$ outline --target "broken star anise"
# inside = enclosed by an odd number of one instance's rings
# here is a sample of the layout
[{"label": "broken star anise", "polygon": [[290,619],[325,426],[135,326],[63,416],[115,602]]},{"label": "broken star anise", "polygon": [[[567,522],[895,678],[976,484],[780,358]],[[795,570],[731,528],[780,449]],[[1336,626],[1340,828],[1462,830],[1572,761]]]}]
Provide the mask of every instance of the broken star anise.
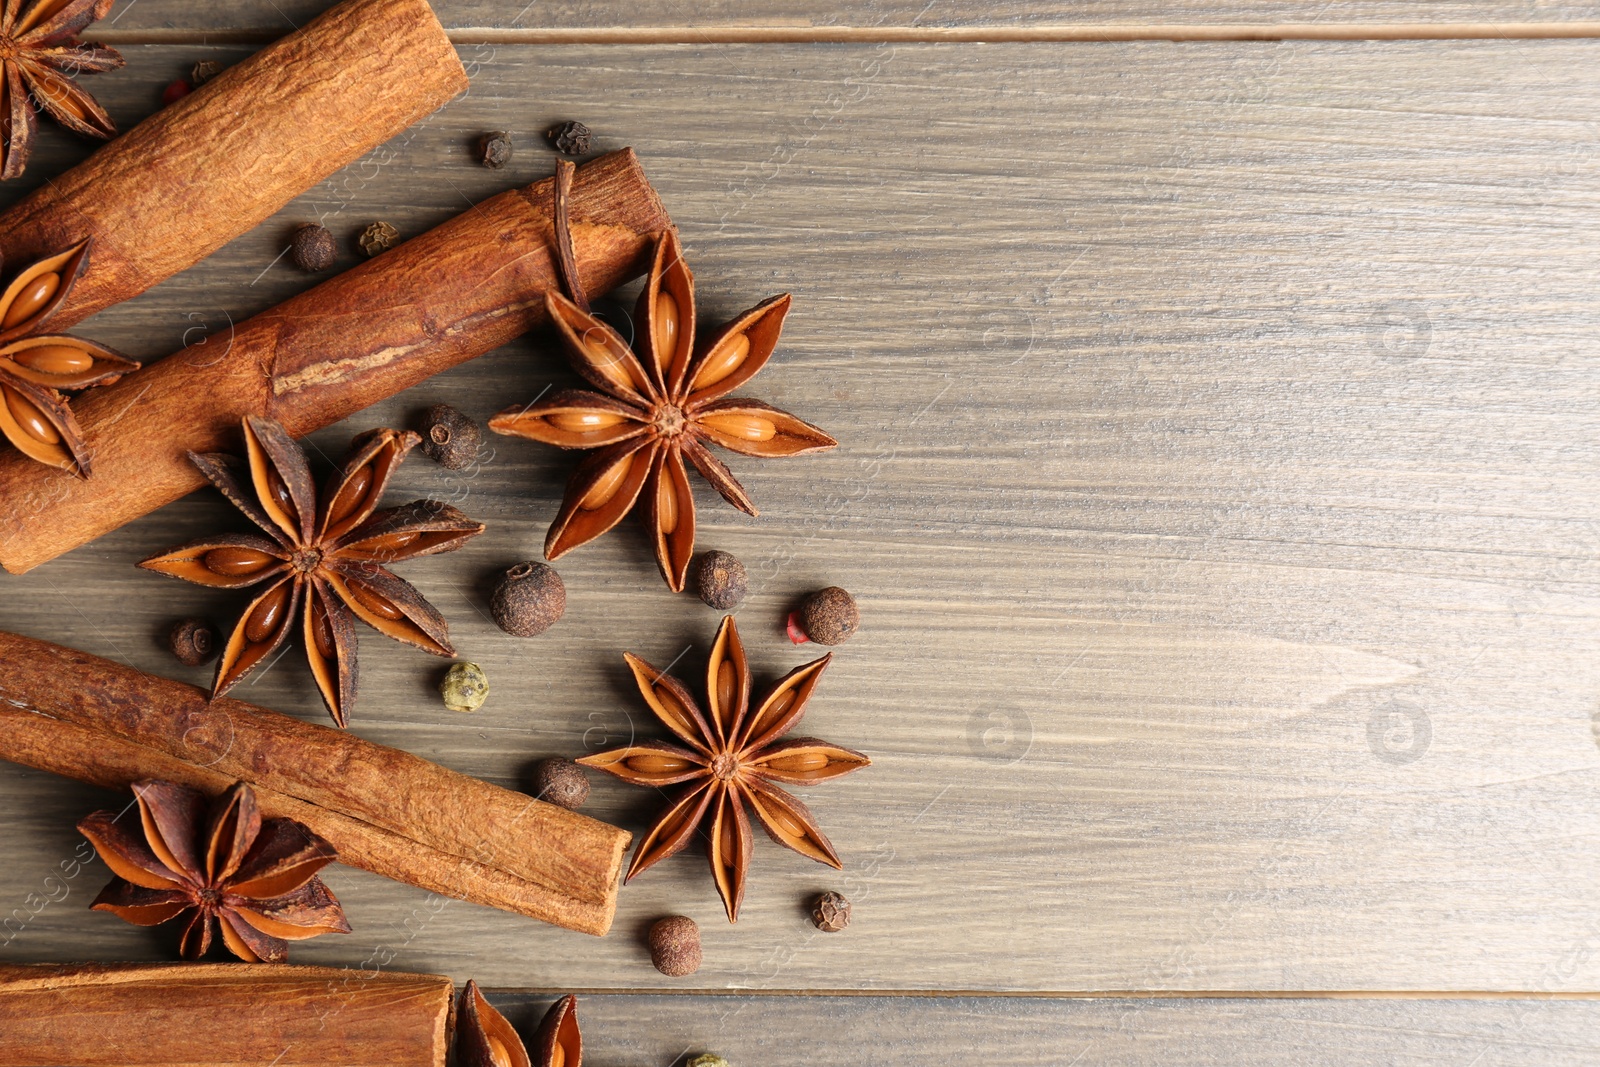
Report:
[{"label": "broken star anise", "polygon": [[635,352],[617,331],[559,292],[546,293],[546,307],[561,334],[570,364],[599,391],[565,389],[529,405],[508,408],[490,421],[491,429],[561,447],[594,450],[577,467],[568,484],[563,504],[546,537],[545,554],[551,561],[613,528],[642,497],[661,572],[671,590],[682,592],[695,538],[695,505],[684,462],[686,457],[731,505],[753,516],[758,512],[728,468],[706,447],[709,442],[742,454],[764,457],[789,456],[832,448],[838,443],[822,430],[760,401],[727,396],[767,365],[792,299],[786,294],[767,299],[717,330],[696,350],[694,282],[671,231],[658,237],[652,270],[638,304]]},{"label": "broken star anise", "polygon": [[140,365],[101,345],[79,337],[43,332],[88,265],[90,242],[85,241],[68,250],[26,266],[0,294],[0,433],[29,458],[86,477],[90,472],[90,458],[81,432],[61,390],[78,390],[111,383]]},{"label": "broken star anise", "polygon": [[382,565],[455,550],[485,529],[450,505],[424,499],[379,512],[375,509],[393,472],[420,439],[412,432],[378,428],[354,439],[349,456],[326,485],[319,504],[306,454],[278,422],[247,416],[243,426],[248,455],[245,472],[232,456],[190,454],[190,459],[235,506],[270,536],[232,534],[198,540],[141,562],[138,566],[202,585],[233,590],[268,582],[268,588],[251,602],[226,643],[217,670],[212,696],[222,696],[266,659],[299,626],[315,682],[335,722],[342,727],[355,700],[357,643],[352,614],[387,636],[441,656],[454,656],[445,619],[415,588]]},{"label": "broken star anise", "polygon": [[90,906],[95,910],[108,911],[135,925],[152,926],[189,914],[179,944],[184,959],[198,959],[210,949],[214,927],[220,927],[223,942],[234,955],[248,962],[282,962],[287,959],[288,941],[351,931],[336,898],[316,873],[337,858],[334,848],[298,821],[262,818],[251,787],[240,781],[214,801],[194,789],[161,781],[141,781],[133,785],[142,827],[136,834],[123,826],[116,811],[100,811],[83,818],[77,826],[116,876]]},{"label": "broken star anise", "polygon": [[575,997],[569,994],[556,1001],[547,1012],[534,1037],[531,1056],[513,1027],[484,997],[474,981],[469,980],[460,997],[455,1045],[456,1067],[582,1067],[582,1041],[577,1022]]},{"label": "broken star anise", "polygon": [[22,175],[29,157],[36,128],[36,108],[42,108],[68,129],[83,135],[105,139],[116,133],[114,124],[101,106],[68,75],[103,72],[120,68],[125,62],[115,49],[77,40],[77,34],[109,12],[114,0],[5,0],[0,16],[0,180]]},{"label": "broken star anise", "polygon": [[577,762],[608,772],[632,784],[659,788],[688,783],[639,842],[627,875],[628,880],[687,846],[700,824],[710,819],[708,853],[715,882],[731,923],[736,921],[744,894],[752,842],[746,804],[777,843],[837,869],[843,865],[806,805],[776,784],[812,785],[870,765],[864,754],[811,738],[779,739],[799,722],[831,654],[790,671],[751,709],[751,675],[734,618],[725,617],[714,641],[707,671],[707,715],[682,683],[629,653],[624,656],[651,711],[687,746],[650,740],[584,757]]}]

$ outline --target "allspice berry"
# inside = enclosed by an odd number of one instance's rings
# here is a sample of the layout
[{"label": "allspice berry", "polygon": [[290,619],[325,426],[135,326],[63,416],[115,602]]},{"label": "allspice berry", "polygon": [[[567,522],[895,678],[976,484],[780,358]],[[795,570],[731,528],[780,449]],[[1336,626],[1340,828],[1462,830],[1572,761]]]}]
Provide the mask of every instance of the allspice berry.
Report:
[{"label": "allspice berry", "polygon": [[799,626],[809,640],[825,645],[838,645],[858,631],[860,621],[859,611],[854,598],[843,588],[833,586],[814,592],[807,596],[796,613]]},{"label": "allspice berry", "polygon": [[460,470],[469,466],[477,455],[481,442],[481,430],[477,422],[449,405],[439,404],[429,407],[423,414],[418,432],[422,438],[421,450],[429,458],[449,470]]},{"label": "allspice berry", "polygon": [[291,257],[297,267],[308,272],[322,271],[333,265],[336,257],[335,241],[332,233],[326,228],[317,224],[304,224],[295,231],[291,244]]},{"label": "allspice berry", "polygon": [[220,74],[225,68],[224,64],[216,60],[203,60],[198,62],[193,66],[189,80],[196,88]]},{"label": "allspice berry", "polygon": [[845,929],[850,922],[851,905],[848,899],[840,893],[829,891],[821,894],[814,900],[811,912],[812,921],[819,930],[830,933],[839,932]]},{"label": "allspice berry", "polygon": [[512,160],[513,149],[510,132],[496,131],[482,134],[478,142],[478,155],[480,163],[485,167],[491,169],[500,169]]},{"label": "allspice berry", "polygon": [[199,666],[212,658],[218,648],[218,634],[208,621],[200,618],[185,618],[174,624],[168,635],[169,649],[178,660],[187,666]]},{"label": "allspice berry", "polygon": [[580,156],[589,152],[592,144],[592,131],[585,124],[575,121],[566,121],[551,127],[546,136],[558,152],[568,156]]},{"label": "allspice berry", "polygon": [[362,251],[370,258],[390,249],[399,242],[399,230],[386,221],[377,221],[368,225],[359,236],[358,243]]},{"label": "allspice berry", "polygon": [[653,964],[659,972],[671,977],[682,977],[695,973],[702,963],[702,952],[698,926],[690,917],[678,915],[660,919],[653,924],[648,933],[648,942]]},{"label": "allspice berry", "polygon": [[747,571],[741,561],[731,553],[715,550],[703,554],[695,563],[692,574],[693,586],[704,603],[713,608],[721,610],[733,610],[745,599],[748,589]]},{"label": "allspice berry", "polygon": [[586,801],[590,793],[590,783],[582,766],[569,759],[554,757],[540,760],[535,765],[533,773],[534,796],[538,799],[572,810],[578,810]]},{"label": "allspice berry", "polygon": [[440,685],[439,689],[447,709],[458,712],[475,712],[485,703],[489,692],[489,684],[485,674],[478,664],[467,662],[451,665]]},{"label": "allspice berry", "polygon": [[543,633],[564,615],[566,596],[564,584],[556,571],[546,564],[529,561],[512,566],[497,579],[490,602],[492,616],[501,629],[514,636],[531,637]]}]

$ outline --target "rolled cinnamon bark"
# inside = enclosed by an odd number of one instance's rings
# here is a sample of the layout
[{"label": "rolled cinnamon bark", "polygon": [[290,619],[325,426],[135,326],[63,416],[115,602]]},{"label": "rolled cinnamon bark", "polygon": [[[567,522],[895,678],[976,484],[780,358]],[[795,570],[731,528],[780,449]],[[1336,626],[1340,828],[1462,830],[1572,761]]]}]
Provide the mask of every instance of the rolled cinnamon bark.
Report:
[{"label": "rolled cinnamon bark", "polygon": [[0,757],[113,788],[146,777],[177,781],[215,794],[240,779],[256,787],[266,810],[302,821],[333,843],[343,861],[443,893],[516,911],[585,933],[605,934],[614,915],[622,857],[631,835],[597,820],[487,783],[348,733],[226,698],[210,701],[205,691],[60,646],[0,631]]},{"label": "rolled cinnamon bark", "polygon": [[398,1067],[444,1067],[449,1047],[453,986],[446,976],[392,972],[380,967],[356,969],[260,964],[185,964],[0,965],[0,1064],[52,1064],[66,1067],[179,1067],[225,1064],[235,1067],[319,1067],[382,1064]]},{"label": "rolled cinnamon bark", "polygon": [[[551,243],[553,178],[529,187],[500,194],[438,227],[238,325],[229,339],[211,338],[74,401],[74,412],[93,456],[94,476],[86,481],[36,463],[11,450],[0,451],[0,563],[14,573],[24,572],[205,485],[185,453],[237,450],[240,418],[248,413],[277,419],[297,437],[327,425],[437,373],[504,344],[544,319],[544,292],[560,283]],[[672,225],[630,149],[589,162],[578,170],[569,207],[580,277],[590,292],[604,292],[645,271],[652,236]]]},{"label": "rolled cinnamon bark", "polygon": [[36,260],[94,238],[90,267],[50,323],[60,330],[111,304],[131,298],[211,254],[234,237],[254,227],[293,198],[449,101],[469,86],[464,67],[426,0],[347,0],[304,27],[227,70],[106,145],[79,166],[50,181],[0,216],[0,260],[8,267]]}]

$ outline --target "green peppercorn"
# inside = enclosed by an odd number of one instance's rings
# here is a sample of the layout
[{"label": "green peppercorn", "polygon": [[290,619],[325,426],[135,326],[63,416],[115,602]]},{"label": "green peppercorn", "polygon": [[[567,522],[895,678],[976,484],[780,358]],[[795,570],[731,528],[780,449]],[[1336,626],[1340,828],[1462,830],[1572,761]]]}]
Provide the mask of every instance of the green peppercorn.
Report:
[{"label": "green peppercorn", "polygon": [[451,665],[439,687],[447,709],[459,712],[474,712],[482,706],[489,694],[489,683],[483,670],[476,663],[464,662]]}]

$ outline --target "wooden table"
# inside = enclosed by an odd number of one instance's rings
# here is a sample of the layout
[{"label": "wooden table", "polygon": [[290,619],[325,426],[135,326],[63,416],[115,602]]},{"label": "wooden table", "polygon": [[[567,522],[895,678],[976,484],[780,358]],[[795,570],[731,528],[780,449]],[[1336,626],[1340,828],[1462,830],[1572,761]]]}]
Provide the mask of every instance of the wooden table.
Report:
[{"label": "wooden table", "polygon": [[[818,458],[731,463],[764,512],[751,521],[700,488],[702,547],[732,550],[750,565],[754,593],[738,613],[758,676],[769,680],[813,655],[782,638],[783,613],[804,590],[839,583],[861,597],[863,631],[840,649],[807,719],[811,732],[871,754],[871,770],[804,793],[847,863],[838,874],[760,840],[741,922],[727,925],[697,850],[627,886],[613,935],[599,941],[465,903],[433,911],[420,891],[342,867],[329,876],[358,931],[295,946],[297,961],[354,965],[386,949],[398,968],[477,978],[525,1025],[557,991],[578,990],[595,1067],[721,1051],[735,1064],[1154,1063],[1591,1064],[1600,1056],[1600,838],[1600,355],[1600,45],[1600,4],[1369,0],[1340,5],[859,0],[819,14],[793,0],[527,4],[439,0],[472,77],[472,91],[390,143],[391,163],[350,166],[202,264],[79,330],[149,360],[313,284],[278,257],[295,224],[322,219],[343,241],[375,218],[413,234],[554,166],[540,133],[557,119],[583,119],[604,149],[634,145],[680,227],[710,318],[787,289],[797,298],[777,357],[752,392],[834,432],[842,447]],[[486,617],[487,576],[539,551],[572,459],[528,442],[493,437],[493,457],[466,476],[408,462],[389,499],[444,494],[491,528],[463,552],[405,567],[493,682],[491,702],[470,718],[439,706],[439,661],[368,635],[354,731],[503,784],[526,787],[530,763],[649,723],[623,672],[623,649],[660,663],[703,654],[718,615],[663,588],[632,524],[560,561],[570,606],[560,626],[532,642],[503,636]],[[199,493],[22,577],[0,577],[0,626],[204,684],[158,645],[164,627],[187,613],[229,620],[236,599],[136,571],[134,560],[237,519],[215,493]],[[84,909],[104,878],[95,866],[38,911],[25,904],[77,842],[73,822],[112,797],[4,764],[0,914],[27,916],[0,961],[164,958],[163,938]],[[124,129],[157,108],[162,87],[202,58],[232,62],[315,13],[325,0],[123,0],[97,34],[129,60],[91,86]],[[447,400],[480,418],[573,377],[541,332],[312,436],[316,452],[337,457],[352,434]],[[706,964],[693,979],[659,977],[641,945],[649,921],[678,911],[703,924]],[[324,716],[308,674],[288,660],[237,694],[315,720]],[[91,151],[47,122],[27,176],[0,189],[5,205]],[[607,779],[585,810],[638,831],[655,799]],[[814,932],[803,902],[830,887],[855,901],[847,933]],[[476,166],[471,142],[493,129],[513,130],[517,156],[503,172]]]}]

